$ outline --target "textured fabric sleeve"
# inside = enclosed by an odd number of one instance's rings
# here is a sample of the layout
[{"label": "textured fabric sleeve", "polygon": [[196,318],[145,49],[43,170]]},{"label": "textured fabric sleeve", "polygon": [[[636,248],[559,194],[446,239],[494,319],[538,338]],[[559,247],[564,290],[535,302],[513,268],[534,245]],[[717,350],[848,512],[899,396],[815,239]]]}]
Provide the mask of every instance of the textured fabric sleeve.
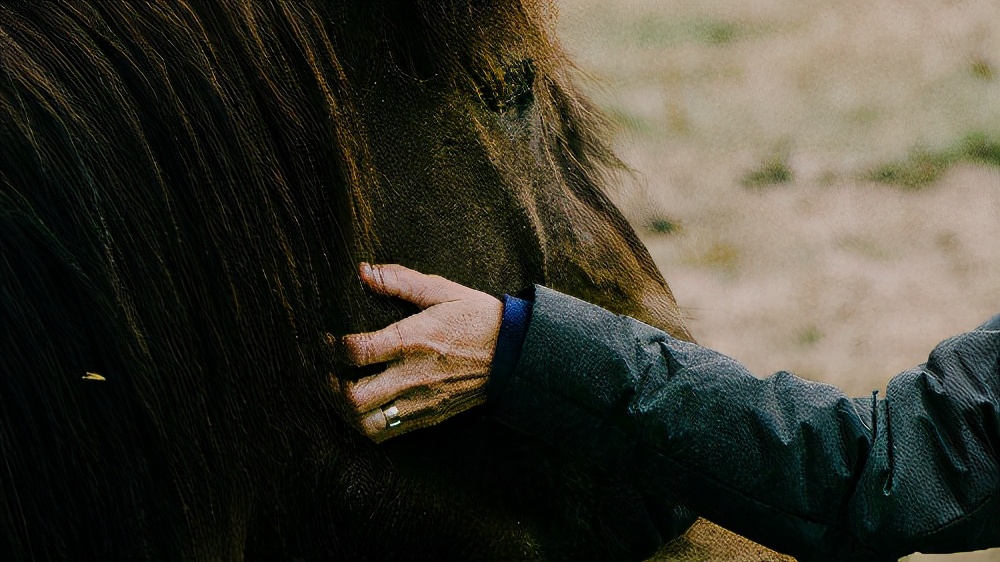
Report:
[{"label": "textured fabric sleeve", "polygon": [[851,400],[833,386],[806,381],[783,372],[758,380],[736,361],[700,346],[673,339],[660,330],[539,286],[521,356],[502,396],[496,397],[496,414],[504,423],[539,437],[568,452],[625,472],[638,489],[672,498],[716,522],[761,543],[803,559],[892,559],[914,551],[972,550],[1000,545],[998,506],[998,432],[997,379],[1000,368],[1000,320],[940,344],[926,364],[892,379],[885,400]]}]

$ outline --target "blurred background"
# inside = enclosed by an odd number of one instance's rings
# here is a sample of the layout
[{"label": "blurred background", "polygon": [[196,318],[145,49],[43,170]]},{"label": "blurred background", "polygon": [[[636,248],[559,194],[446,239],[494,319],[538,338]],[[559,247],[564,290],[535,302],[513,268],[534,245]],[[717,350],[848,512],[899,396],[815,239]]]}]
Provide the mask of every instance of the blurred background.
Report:
[{"label": "blurred background", "polygon": [[[586,75],[589,94],[617,125],[616,149],[634,172],[613,195],[639,232],[671,287],[698,341],[743,361],[758,377],[786,369],[809,379],[833,383],[856,397],[880,391],[894,374],[921,363],[940,340],[975,327],[1000,311],[1000,0],[905,0],[820,2],[796,0],[559,0],[559,34],[564,46]],[[909,560],[1000,560],[1000,550],[947,557],[913,556]]]}]

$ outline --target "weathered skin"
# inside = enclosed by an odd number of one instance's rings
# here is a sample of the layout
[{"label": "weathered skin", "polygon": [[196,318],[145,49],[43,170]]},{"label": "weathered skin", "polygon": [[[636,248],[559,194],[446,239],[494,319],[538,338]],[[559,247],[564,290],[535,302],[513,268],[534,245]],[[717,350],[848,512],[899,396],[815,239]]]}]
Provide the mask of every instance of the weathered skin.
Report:
[{"label": "weathered skin", "polygon": [[[682,531],[690,519],[680,508],[651,504],[593,467],[574,465],[496,425],[482,412],[469,412],[438,427],[376,447],[342,421],[327,383],[329,374],[352,375],[330,350],[326,337],[389,325],[412,310],[364,292],[354,272],[357,261],[397,262],[496,294],[542,283],[689,338],[670,291],[631,228],[601,192],[602,174],[612,163],[533,2],[262,2],[232,0],[195,6],[118,3],[16,3],[0,5],[0,136],[5,151],[0,170],[0,445],[6,466],[0,467],[0,558],[272,558],[408,559],[619,558],[638,554],[618,541],[637,541],[645,547]],[[733,548],[759,558],[768,554],[706,523],[669,547],[675,557],[712,558]],[[646,524],[646,509],[660,512],[658,530]]]}]

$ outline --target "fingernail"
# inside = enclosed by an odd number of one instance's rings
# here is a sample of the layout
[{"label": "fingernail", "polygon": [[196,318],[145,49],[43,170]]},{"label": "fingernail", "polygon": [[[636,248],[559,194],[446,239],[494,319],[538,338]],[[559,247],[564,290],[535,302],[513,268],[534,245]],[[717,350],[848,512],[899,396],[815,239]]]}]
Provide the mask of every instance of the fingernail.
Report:
[{"label": "fingernail", "polygon": [[361,267],[361,274],[366,277],[371,277],[372,273],[372,268],[370,264],[366,262],[362,262]]}]

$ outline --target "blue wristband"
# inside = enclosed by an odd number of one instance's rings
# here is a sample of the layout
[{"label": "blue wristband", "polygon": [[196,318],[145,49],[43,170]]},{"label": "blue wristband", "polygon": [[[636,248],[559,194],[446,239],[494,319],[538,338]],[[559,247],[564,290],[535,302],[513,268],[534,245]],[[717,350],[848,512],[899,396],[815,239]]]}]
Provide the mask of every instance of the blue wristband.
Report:
[{"label": "blue wristband", "polygon": [[508,295],[503,295],[503,301],[504,307],[502,321],[497,340],[490,378],[487,387],[487,403],[495,403],[502,396],[519,359],[531,316],[533,302]]}]

